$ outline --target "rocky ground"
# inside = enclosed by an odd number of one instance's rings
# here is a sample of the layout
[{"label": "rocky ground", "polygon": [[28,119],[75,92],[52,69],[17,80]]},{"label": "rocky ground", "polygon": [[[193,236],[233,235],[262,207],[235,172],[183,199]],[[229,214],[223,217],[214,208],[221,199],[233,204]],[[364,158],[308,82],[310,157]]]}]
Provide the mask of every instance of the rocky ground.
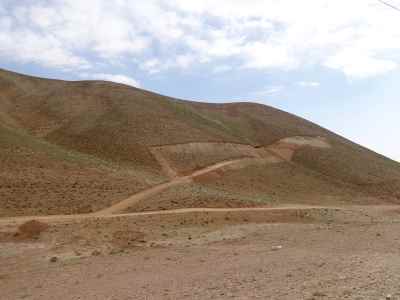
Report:
[{"label": "rocky ground", "polygon": [[259,215],[253,219],[250,213],[233,212],[183,213],[156,215],[131,215],[106,218],[92,218],[71,220],[23,222],[0,221],[0,299],[194,299],[400,299],[400,222],[400,208],[393,206],[370,206],[372,207],[322,208],[298,210],[290,209],[278,213]]}]

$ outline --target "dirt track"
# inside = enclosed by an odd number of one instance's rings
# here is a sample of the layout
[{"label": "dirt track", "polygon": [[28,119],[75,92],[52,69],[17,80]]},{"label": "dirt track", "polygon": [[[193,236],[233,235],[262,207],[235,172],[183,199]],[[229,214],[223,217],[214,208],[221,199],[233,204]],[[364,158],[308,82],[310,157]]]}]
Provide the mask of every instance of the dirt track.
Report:
[{"label": "dirt track", "polygon": [[214,171],[223,167],[229,165],[241,162],[243,159],[236,159],[218,163],[194,172],[190,175],[181,177],[177,177],[168,182],[158,185],[144,191],[138,193],[118,203],[107,208],[94,213],[96,215],[105,215],[123,211],[128,208],[132,206],[138,202],[155,195],[171,187],[191,182],[192,179],[198,176]]},{"label": "dirt track", "polygon": [[239,213],[260,213],[292,211],[305,211],[325,209],[339,209],[341,208],[298,205],[296,206],[272,207],[237,208],[190,208],[170,210],[130,213],[116,214],[103,214],[99,215],[93,214],[67,215],[39,216],[29,216],[6,218],[0,219],[0,225],[15,224],[21,224],[30,220],[36,220],[51,223],[66,222],[75,220],[94,219],[105,219],[126,217],[149,216],[154,216],[173,215],[177,216],[192,213],[203,213],[211,215],[221,213],[228,213],[232,214]]}]

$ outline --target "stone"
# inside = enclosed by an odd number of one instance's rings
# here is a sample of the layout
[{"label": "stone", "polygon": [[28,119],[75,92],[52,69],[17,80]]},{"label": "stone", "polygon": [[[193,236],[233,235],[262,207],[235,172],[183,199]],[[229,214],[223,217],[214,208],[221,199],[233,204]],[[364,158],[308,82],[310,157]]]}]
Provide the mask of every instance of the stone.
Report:
[{"label": "stone", "polygon": [[284,246],[278,245],[276,246],[272,246],[271,249],[273,251],[281,250],[283,247]]}]

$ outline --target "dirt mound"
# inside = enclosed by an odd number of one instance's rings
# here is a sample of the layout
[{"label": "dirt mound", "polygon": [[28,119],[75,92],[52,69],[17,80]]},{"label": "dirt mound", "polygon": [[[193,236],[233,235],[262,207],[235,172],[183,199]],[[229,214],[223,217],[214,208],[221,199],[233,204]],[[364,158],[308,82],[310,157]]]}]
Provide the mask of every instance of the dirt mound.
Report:
[{"label": "dirt mound", "polygon": [[49,227],[49,225],[45,223],[36,220],[32,220],[24,223],[18,227],[17,237],[20,239],[38,239],[40,236],[42,232],[46,231]]}]

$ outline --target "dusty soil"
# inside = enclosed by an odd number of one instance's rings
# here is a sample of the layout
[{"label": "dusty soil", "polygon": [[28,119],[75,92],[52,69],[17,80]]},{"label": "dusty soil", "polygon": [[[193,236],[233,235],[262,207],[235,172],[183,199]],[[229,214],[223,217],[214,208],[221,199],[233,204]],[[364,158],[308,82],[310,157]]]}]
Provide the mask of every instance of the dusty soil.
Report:
[{"label": "dusty soil", "polygon": [[391,299],[400,299],[400,257],[399,253],[400,207],[390,206],[363,206],[365,207],[284,209],[272,214],[264,213],[253,219],[254,212],[209,212],[114,216],[107,218],[91,218],[48,222],[49,227],[41,232],[38,240],[5,238],[6,234],[15,232],[21,224],[13,222],[0,222],[0,281],[1,299],[272,299],[385,299],[390,295]]}]

